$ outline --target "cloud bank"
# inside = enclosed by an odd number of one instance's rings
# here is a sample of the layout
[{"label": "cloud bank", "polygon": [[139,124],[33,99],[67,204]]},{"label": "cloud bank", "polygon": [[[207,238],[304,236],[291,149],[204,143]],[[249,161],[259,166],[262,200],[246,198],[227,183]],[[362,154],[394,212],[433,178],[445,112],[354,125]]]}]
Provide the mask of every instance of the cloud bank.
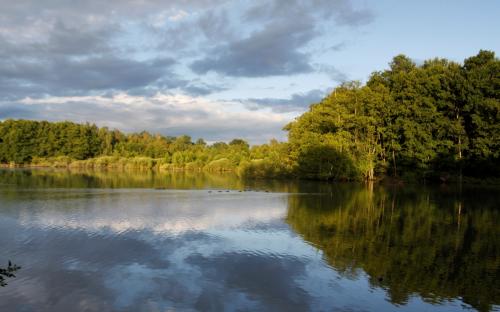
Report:
[{"label": "cloud bank", "polygon": [[119,93],[109,96],[77,96],[34,98],[26,98],[11,104],[0,105],[0,115],[15,118],[48,120],[52,121],[61,120],[70,120],[78,122],[84,122],[91,120],[100,126],[106,126],[131,132],[143,129],[154,132],[167,133],[174,136],[188,133],[195,138],[202,137],[209,141],[228,140],[237,137],[244,133],[248,139],[254,142],[265,142],[276,136],[281,139],[285,138],[281,128],[294,115],[264,111],[244,109],[241,104],[210,100],[199,97],[193,97],[186,95],[171,95],[159,93],[151,96],[135,96],[125,93]]},{"label": "cloud bank", "polygon": [[[0,120],[10,118],[86,121],[132,131],[149,130],[171,135],[183,132],[193,136],[208,135],[210,139],[224,140],[234,136],[257,140],[275,136],[282,137],[281,127],[322,95],[318,87],[292,92],[278,87],[272,95],[264,92],[274,78],[293,81],[301,75],[311,75],[323,83],[345,80],[347,76],[333,65],[324,61],[318,62],[318,42],[325,39],[333,29],[362,27],[372,22],[374,16],[371,11],[348,0],[323,0],[223,1],[195,0],[173,1],[146,0],[142,1],[126,0],[64,2],[53,0],[36,1],[28,0],[15,2],[0,0]],[[332,52],[343,50],[343,45],[333,43]],[[256,96],[248,97],[249,90],[256,90]]]}]

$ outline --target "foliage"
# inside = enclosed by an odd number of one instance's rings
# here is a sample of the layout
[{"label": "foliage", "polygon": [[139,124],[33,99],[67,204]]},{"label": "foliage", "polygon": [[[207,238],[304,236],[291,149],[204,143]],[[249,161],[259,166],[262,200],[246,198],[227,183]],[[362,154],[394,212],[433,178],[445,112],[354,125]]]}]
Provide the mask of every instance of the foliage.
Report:
[{"label": "foliage", "polygon": [[7,268],[0,268],[0,287],[3,287],[7,285],[6,281],[4,281],[8,278],[12,278],[16,276],[15,275],[14,273],[20,269],[21,269],[21,267],[11,263],[9,260]]},{"label": "foliage", "polygon": [[311,109],[287,126],[292,159],[297,162],[301,176],[325,179],[372,179],[383,174],[399,177],[411,177],[419,179],[432,178],[446,179],[449,175],[461,175],[463,171],[468,176],[500,176],[500,62],[493,52],[482,51],[476,56],[466,59],[463,65],[441,59],[429,60],[418,66],[406,56],[400,55],[393,59],[388,70],[373,73],[364,87],[358,82],[344,83],[319,103],[311,105]]},{"label": "foliage", "polygon": [[243,139],[234,139],[228,143],[218,142],[208,146],[202,138],[193,143],[190,136],[171,137],[144,132],[129,134],[89,124],[19,120],[6,120],[0,123],[0,164],[29,164],[37,166],[138,169],[234,171],[245,177],[295,177],[328,180],[371,180],[386,176],[409,180],[422,179],[452,179],[464,175],[477,178],[500,177],[500,61],[493,52],[481,51],[460,64],[443,59],[431,59],[418,66],[405,55],[398,55],[391,61],[389,69],[372,74],[365,85],[358,82],[349,82],[341,85],[319,103],[312,104],[309,110],[285,127],[289,135],[288,144],[273,140],[267,144],[250,147]]}]

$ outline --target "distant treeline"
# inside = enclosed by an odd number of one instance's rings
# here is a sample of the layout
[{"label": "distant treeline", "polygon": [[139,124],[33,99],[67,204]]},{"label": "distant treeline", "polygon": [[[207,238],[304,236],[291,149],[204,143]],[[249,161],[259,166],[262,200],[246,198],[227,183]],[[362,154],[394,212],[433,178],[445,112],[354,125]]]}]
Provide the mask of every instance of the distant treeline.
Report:
[{"label": "distant treeline", "polygon": [[[228,143],[220,142],[209,145],[202,139],[193,142],[190,136],[169,137],[146,132],[126,134],[117,130],[111,130],[105,127],[100,128],[92,124],[79,124],[71,122],[56,122],[21,120],[6,120],[0,123],[0,163],[14,165],[24,165],[54,167],[144,169],[187,170],[234,171],[245,168],[253,163],[261,164],[263,159],[275,161],[280,160],[272,156],[278,154],[286,156],[288,151],[280,151],[288,145],[274,140],[267,144],[250,147],[248,143],[241,139],[234,139]],[[265,176],[272,174],[267,172],[260,175]]]},{"label": "distant treeline", "polygon": [[195,142],[188,136],[171,137],[145,132],[129,134],[89,124],[19,120],[6,120],[0,123],[0,163],[97,168],[109,167],[130,168],[155,168],[173,170],[236,171],[242,175],[257,177],[294,177],[333,180],[355,180],[372,179],[390,176],[409,180],[430,179],[452,179],[462,175],[479,178],[500,176],[500,62],[493,52],[480,51],[478,55],[468,58],[461,64],[442,59],[431,59],[418,66],[408,57],[400,55],[393,59],[388,70],[373,73],[365,85],[358,82],[344,83],[319,103],[311,105],[310,110],[285,127],[289,134],[288,143],[272,141],[268,144],[252,146],[242,139],[208,145],[201,139]]},{"label": "distant treeline", "polygon": [[[188,136],[171,137],[145,132],[130,134],[125,134],[117,130],[110,130],[106,127],[100,128],[92,124],[79,124],[71,122],[56,122],[21,120],[7,120],[0,123],[0,163],[63,167],[69,166],[78,167],[136,168],[151,169],[156,167],[166,169],[212,169],[216,171],[228,171],[235,170],[244,159],[264,157],[267,145],[250,148],[246,141],[239,139],[233,139],[230,143],[218,142],[209,146],[202,138],[195,142]],[[271,145],[280,143],[271,141]]]}]

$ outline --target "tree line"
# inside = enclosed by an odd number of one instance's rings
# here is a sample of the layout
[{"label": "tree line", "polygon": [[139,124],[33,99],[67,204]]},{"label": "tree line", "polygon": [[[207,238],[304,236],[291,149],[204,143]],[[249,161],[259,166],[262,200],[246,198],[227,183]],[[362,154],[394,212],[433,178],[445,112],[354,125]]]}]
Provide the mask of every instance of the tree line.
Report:
[{"label": "tree line", "polygon": [[444,59],[433,59],[417,64],[403,54],[394,57],[388,69],[373,73],[364,85],[356,81],[344,83],[335,89],[319,103],[312,104],[309,110],[284,128],[288,133],[288,143],[274,140],[267,144],[251,146],[241,139],[207,145],[202,138],[194,142],[189,136],[171,137],[145,132],[129,134],[90,124],[21,120],[6,120],[0,123],[0,163],[90,167],[133,167],[189,170],[236,171],[245,176],[262,177],[293,177],[332,180],[352,180],[375,179],[388,176],[409,180],[428,179],[447,180],[458,176],[495,177],[500,176],[500,62],[493,52],[481,51],[476,55],[468,58],[461,64]]},{"label": "tree line", "polygon": [[[220,142],[209,145],[201,138],[194,143],[190,137],[186,135],[175,137],[152,134],[145,131],[138,133],[126,134],[118,130],[111,130],[105,127],[100,128],[93,124],[79,124],[71,122],[55,122],[24,120],[7,120],[0,123],[0,163],[65,166],[102,167],[124,166],[125,167],[150,168],[161,165],[174,167],[178,169],[187,168],[199,168],[218,165],[221,171],[232,170],[239,165],[242,159],[248,159],[251,151],[249,144],[241,139],[235,139],[228,143]],[[258,154],[263,146],[252,148],[253,154]]]},{"label": "tree line", "polygon": [[450,176],[463,174],[469,176],[500,176],[500,62],[493,52],[481,51],[476,55],[466,59],[462,65],[445,59],[430,59],[419,65],[404,55],[395,56],[388,70],[372,73],[365,85],[355,82],[344,83],[319,103],[311,105],[310,110],[288,125],[291,156],[297,163],[300,175],[317,178],[334,179],[372,179],[377,176],[387,176],[404,177],[409,179],[428,178],[446,179]]}]

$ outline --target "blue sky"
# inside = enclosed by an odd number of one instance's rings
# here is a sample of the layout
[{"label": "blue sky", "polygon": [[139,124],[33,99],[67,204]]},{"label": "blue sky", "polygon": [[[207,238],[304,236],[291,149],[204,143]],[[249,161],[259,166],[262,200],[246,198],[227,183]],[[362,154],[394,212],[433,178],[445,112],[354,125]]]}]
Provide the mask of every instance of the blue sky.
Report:
[{"label": "blue sky", "polygon": [[500,52],[500,1],[492,0],[473,1],[457,0],[427,1],[365,0],[248,0],[234,1],[186,0],[180,1],[136,0],[83,1],[33,0],[15,1],[0,0],[0,119],[17,118],[89,122],[129,132],[145,130],[170,135],[188,134],[195,138],[202,137],[209,141],[227,140],[239,136],[253,143],[261,143],[273,138],[286,139],[282,127],[328,93],[333,87],[346,80],[365,80],[372,71],[385,69],[394,55],[403,53],[418,62],[435,57],[443,57],[459,62],[483,49]]}]

